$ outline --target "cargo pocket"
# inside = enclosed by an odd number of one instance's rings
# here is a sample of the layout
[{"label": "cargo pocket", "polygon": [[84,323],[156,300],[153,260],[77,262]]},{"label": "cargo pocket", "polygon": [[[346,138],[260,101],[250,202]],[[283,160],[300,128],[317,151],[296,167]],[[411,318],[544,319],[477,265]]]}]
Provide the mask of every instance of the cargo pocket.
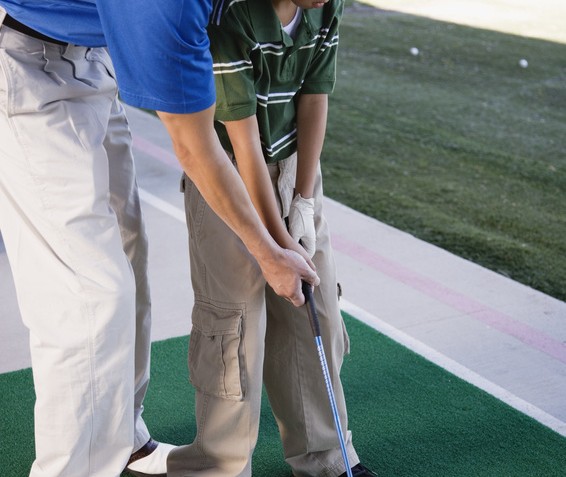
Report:
[{"label": "cargo pocket", "polygon": [[245,371],[242,341],[242,310],[226,309],[202,302],[196,302],[192,314],[192,329],[190,338],[188,359],[190,380],[194,387],[201,392],[214,396],[237,401],[242,400],[245,392],[244,385],[244,375]]}]

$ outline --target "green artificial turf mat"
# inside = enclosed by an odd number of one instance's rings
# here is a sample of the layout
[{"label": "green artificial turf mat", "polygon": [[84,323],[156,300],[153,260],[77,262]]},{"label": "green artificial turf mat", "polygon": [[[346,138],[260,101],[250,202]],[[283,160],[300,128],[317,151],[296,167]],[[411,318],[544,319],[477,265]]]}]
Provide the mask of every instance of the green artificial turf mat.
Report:
[{"label": "green artificial turf mat", "polygon": [[[364,463],[379,472],[381,477],[507,477],[564,477],[564,457],[566,453],[566,439],[482,391],[454,376],[358,321],[345,316],[351,340],[351,354],[346,357],[342,374],[355,446]],[[152,379],[145,405],[145,418],[154,438],[178,444],[191,442],[195,432],[194,403],[186,366],[187,336],[154,343],[152,359]],[[26,477],[34,456],[32,423],[34,395],[30,369],[0,375],[0,394],[3,400],[3,412],[0,421],[0,468],[7,477]],[[254,457],[253,476],[290,477],[289,469],[284,461],[276,426],[265,398],[259,440]]]}]

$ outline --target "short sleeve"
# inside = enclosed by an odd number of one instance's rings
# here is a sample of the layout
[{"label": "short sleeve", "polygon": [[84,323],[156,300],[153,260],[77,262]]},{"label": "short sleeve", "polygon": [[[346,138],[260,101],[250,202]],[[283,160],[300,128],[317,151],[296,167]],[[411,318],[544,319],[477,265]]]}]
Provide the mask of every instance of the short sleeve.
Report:
[{"label": "short sleeve", "polygon": [[213,68],[217,98],[215,119],[221,121],[239,120],[254,115],[257,107],[257,100],[254,80],[259,62],[254,60],[253,56],[259,54],[259,46],[246,31],[249,31],[249,19],[244,15],[227,14],[221,18],[219,24],[212,23],[208,29],[211,46],[210,48],[213,59]]},{"label": "short sleeve", "polygon": [[206,109],[215,103],[215,95],[212,62],[206,28],[211,9],[210,2],[199,0],[161,0],[157,2],[146,0],[98,0],[97,4],[105,38],[115,67],[121,98],[131,105],[148,109],[174,113],[191,113]]},{"label": "short sleeve", "polygon": [[304,94],[328,94],[333,91],[336,79],[336,74],[337,54],[339,42],[339,27],[344,3],[339,0],[333,2],[339,6],[329,15],[331,18],[327,20],[320,30],[321,40],[317,51],[312,60],[305,77],[301,92]]}]

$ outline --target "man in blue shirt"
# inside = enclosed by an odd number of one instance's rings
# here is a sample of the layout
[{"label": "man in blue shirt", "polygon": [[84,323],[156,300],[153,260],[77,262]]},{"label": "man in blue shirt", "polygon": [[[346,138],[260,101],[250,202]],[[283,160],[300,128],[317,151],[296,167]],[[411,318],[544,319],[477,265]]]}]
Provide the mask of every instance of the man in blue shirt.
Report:
[{"label": "man in blue shirt", "polygon": [[171,446],[152,441],[142,418],[143,400],[149,379],[150,303],[147,275],[147,241],[141,214],[131,150],[131,138],[123,108],[117,98],[118,87],[123,100],[135,106],[157,110],[171,136],[179,162],[216,213],[239,235],[275,291],[296,305],[302,305],[301,279],[316,285],[319,280],[316,273],[298,253],[279,248],[260,221],[238,175],[222,148],[213,129],[215,94],[206,28],[210,12],[209,1],[143,0],[54,0],[47,2],[24,0],[0,0],[0,226],[13,273],[22,317],[29,330],[36,400],[35,415],[36,458],[29,474],[33,477],[117,477],[124,468],[135,475],[166,475],[165,461]]}]

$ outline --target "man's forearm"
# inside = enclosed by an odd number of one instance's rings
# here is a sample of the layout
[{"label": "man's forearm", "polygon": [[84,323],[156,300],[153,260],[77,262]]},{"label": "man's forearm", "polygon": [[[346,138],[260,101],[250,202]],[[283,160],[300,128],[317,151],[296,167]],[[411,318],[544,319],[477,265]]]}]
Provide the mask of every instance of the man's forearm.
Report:
[{"label": "man's forearm", "polygon": [[192,180],[210,206],[242,240],[252,255],[262,257],[265,253],[269,253],[272,247],[268,246],[270,237],[251,204],[248,194],[239,176],[216,137],[213,129],[204,125],[212,121],[211,117],[212,111],[208,111],[185,115],[159,114],[170,134],[176,155],[184,171]]},{"label": "man's forearm", "polygon": [[180,114],[158,113],[170,134],[177,157],[184,171],[195,184],[211,208],[238,235],[252,255],[256,258],[267,281],[277,293],[289,299],[297,306],[304,302],[300,289],[300,278],[317,285],[318,277],[302,258],[278,246],[265,228],[252,204],[243,182],[222,148],[212,125],[214,109],[210,109],[192,114]]}]

